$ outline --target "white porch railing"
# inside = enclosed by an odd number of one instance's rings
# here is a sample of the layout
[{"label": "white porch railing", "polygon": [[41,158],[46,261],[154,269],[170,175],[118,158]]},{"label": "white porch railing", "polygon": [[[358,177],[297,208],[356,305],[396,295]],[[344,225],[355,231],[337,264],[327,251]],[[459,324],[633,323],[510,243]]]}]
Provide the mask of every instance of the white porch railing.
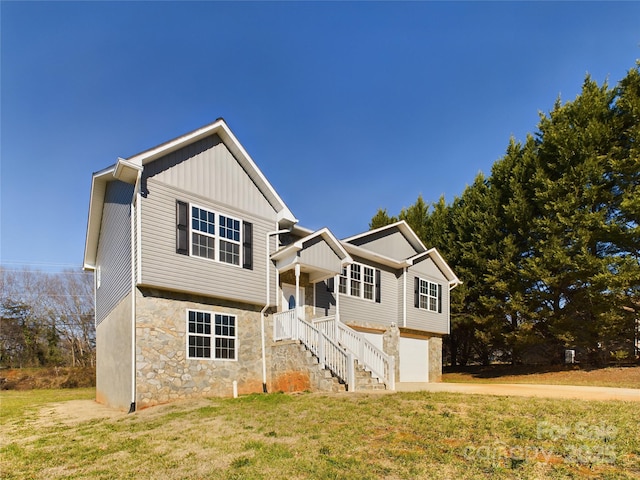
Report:
[{"label": "white porch railing", "polygon": [[375,346],[362,335],[336,319],[335,315],[313,319],[313,325],[295,315],[295,309],[274,314],[274,340],[293,339],[302,341],[319,359],[320,363],[325,366],[346,383],[350,391],[355,390],[355,380],[353,368],[353,362],[354,358],[367,370],[386,385],[388,390],[395,390],[395,360],[393,356],[388,355]]},{"label": "white porch railing", "polygon": [[395,358],[385,353],[370,342],[363,335],[341,322],[336,322],[338,334],[338,343],[354,354],[354,355],[365,369],[370,371],[372,375],[385,383],[389,390],[395,390]]},{"label": "white porch railing", "polygon": [[292,339],[299,340],[319,359],[322,368],[326,367],[339,378],[346,383],[349,391],[353,391],[355,387],[354,357],[352,353],[339,346],[337,342],[321,329],[303,320],[296,315],[295,309],[274,314],[274,340]]},{"label": "white porch railing", "polygon": [[274,341],[297,338],[297,334],[295,334],[294,330],[296,326],[296,320],[295,309],[285,311],[274,314]]}]

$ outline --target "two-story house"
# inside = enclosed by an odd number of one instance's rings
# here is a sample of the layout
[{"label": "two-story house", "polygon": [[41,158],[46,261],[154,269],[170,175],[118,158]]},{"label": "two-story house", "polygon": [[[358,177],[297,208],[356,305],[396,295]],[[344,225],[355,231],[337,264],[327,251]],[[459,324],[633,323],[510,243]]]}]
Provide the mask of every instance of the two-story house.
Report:
[{"label": "two-story house", "polygon": [[84,260],[85,268],[94,271],[97,348],[97,401],[129,411],[186,397],[285,390],[327,389],[338,381],[353,391],[362,372],[391,390],[397,382],[439,381],[441,373],[442,336],[449,332],[449,293],[460,281],[435,249],[427,249],[404,221],[338,241],[328,228],[315,231],[304,229],[221,118],[211,124],[126,159],[93,175]]}]

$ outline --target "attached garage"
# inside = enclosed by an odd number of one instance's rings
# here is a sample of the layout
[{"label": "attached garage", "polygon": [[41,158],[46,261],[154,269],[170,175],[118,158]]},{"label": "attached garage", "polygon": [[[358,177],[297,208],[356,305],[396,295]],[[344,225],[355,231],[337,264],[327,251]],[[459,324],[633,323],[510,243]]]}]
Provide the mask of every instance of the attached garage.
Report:
[{"label": "attached garage", "polygon": [[399,342],[399,382],[429,382],[429,340],[423,339],[400,337]]}]

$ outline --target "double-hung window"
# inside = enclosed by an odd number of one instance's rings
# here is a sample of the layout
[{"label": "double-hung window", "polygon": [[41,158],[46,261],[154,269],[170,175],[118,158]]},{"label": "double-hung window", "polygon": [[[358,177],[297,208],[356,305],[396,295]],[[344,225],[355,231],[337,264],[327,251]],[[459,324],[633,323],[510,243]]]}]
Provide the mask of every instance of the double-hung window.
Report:
[{"label": "double-hung window", "polygon": [[220,225],[219,229],[220,239],[220,261],[226,263],[236,265],[240,265],[240,221],[230,217],[219,215],[219,221]]},{"label": "double-hung window", "polygon": [[374,299],[374,289],[375,285],[374,276],[374,269],[363,265],[363,296],[365,299],[372,300]]},{"label": "double-hung window", "polygon": [[369,300],[374,300],[379,303],[380,301],[380,270],[361,264],[353,263],[347,267],[343,267],[339,280],[338,293]]},{"label": "double-hung window", "polygon": [[343,294],[347,294],[348,288],[347,284],[348,278],[348,268],[343,266],[342,271],[342,272],[339,278],[339,293]]},{"label": "double-hung window", "polygon": [[236,360],[237,343],[236,318],[234,315],[220,314],[210,312],[194,310],[188,310],[187,315],[187,354],[189,359],[203,359]]},{"label": "double-hung window", "polygon": [[416,307],[429,311],[441,313],[442,309],[442,287],[440,284],[416,277]]},{"label": "double-hung window", "polygon": [[361,266],[357,264],[351,264],[350,267],[350,296],[361,297]]},{"label": "double-hung window", "polygon": [[215,260],[215,213],[195,206],[191,207],[191,217],[192,239],[191,249],[192,255]]},{"label": "double-hung window", "polygon": [[246,269],[252,269],[252,224],[248,222],[195,205],[190,205],[185,202],[177,201],[177,222],[176,251],[181,254],[194,256],[232,265],[241,266]]}]

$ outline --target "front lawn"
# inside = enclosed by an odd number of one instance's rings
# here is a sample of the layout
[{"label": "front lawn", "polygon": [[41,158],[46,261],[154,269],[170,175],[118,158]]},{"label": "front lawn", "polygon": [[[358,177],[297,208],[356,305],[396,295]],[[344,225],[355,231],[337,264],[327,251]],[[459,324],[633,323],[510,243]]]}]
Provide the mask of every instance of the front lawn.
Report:
[{"label": "front lawn", "polygon": [[[52,390],[64,396],[45,399],[35,390],[32,403],[22,392],[1,392],[2,407],[11,406],[0,420],[3,436],[0,463],[4,479],[104,478],[167,479],[199,478],[224,479],[297,479],[532,478],[640,478],[640,430],[636,403],[556,400],[439,393],[253,395],[232,399],[205,399],[152,408],[129,415],[109,411],[87,400],[70,400],[67,390]],[[79,398],[86,398],[90,393],[82,391]]]}]

